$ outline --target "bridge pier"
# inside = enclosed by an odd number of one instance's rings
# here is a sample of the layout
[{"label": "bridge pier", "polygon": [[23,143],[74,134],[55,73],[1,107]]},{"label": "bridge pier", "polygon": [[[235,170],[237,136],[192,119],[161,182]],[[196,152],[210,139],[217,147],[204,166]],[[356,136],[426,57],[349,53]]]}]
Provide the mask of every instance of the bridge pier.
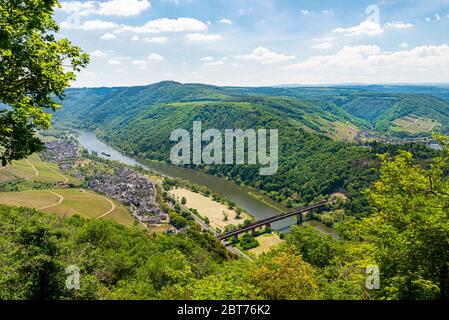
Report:
[{"label": "bridge pier", "polygon": [[271,229],[271,223],[269,223],[265,225],[266,229]]},{"label": "bridge pier", "polygon": [[303,213],[301,212],[297,214],[297,225],[302,225],[304,219],[303,218]]},{"label": "bridge pier", "polygon": [[236,242],[238,242],[238,235],[234,235],[233,237],[233,241]]},{"label": "bridge pier", "polygon": [[251,230],[251,235],[255,237],[257,235],[256,228],[255,228]]}]

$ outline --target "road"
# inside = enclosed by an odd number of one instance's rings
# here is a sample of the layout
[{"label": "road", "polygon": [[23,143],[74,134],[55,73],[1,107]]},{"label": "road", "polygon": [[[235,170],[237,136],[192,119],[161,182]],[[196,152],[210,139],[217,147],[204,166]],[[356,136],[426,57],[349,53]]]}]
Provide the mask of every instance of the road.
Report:
[{"label": "road", "polygon": [[[191,215],[197,224],[199,224],[202,229],[211,232],[214,236],[218,238],[220,235],[218,232],[208,225],[200,218],[194,214],[192,212]],[[249,260],[253,260],[250,257],[238,249],[232,246],[228,245],[228,243],[223,241],[221,242],[224,244],[228,251],[234,254],[242,257]],[[184,205],[180,203],[168,193],[167,193],[170,198],[171,198],[178,203],[181,209],[188,212],[191,212],[189,208],[188,208]]]},{"label": "road", "polygon": [[64,197],[57,193],[51,191],[47,191],[50,193],[58,197],[59,199],[59,201],[57,203],[47,206],[37,209],[39,210],[43,210],[47,209],[60,205],[64,201]]},{"label": "road", "polygon": [[69,180],[65,175],[60,172],[57,171],[52,168],[46,163],[47,168],[51,171],[62,176],[64,179],[63,184],[67,184],[69,181]]},{"label": "road", "polygon": [[38,176],[39,174],[39,172],[35,166],[27,159],[24,160],[32,167],[35,172],[35,174],[31,176],[25,178],[25,180],[29,180],[31,178],[35,176]]}]

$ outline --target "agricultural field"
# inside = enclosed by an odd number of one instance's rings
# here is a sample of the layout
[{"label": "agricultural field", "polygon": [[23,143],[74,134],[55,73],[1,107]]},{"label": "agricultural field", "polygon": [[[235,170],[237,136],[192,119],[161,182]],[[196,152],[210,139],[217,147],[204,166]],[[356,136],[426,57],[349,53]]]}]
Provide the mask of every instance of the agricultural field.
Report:
[{"label": "agricultural field", "polygon": [[353,141],[355,137],[357,134],[357,130],[353,125],[341,122],[332,122],[331,125],[331,136],[337,140],[342,141]]},{"label": "agricultural field", "polygon": [[393,121],[394,126],[392,128],[393,131],[405,132],[413,134],[424,133],[431,132],[440,128],[441,124],[431,119],[416,117],[412,116],[408,116],[397,119]]},{"label": "agricultural field", "polygon": [[0,183],[10,182],[16,180],[25,180],[33,182],[37,182],[54,184],[63,183],[65,184],[80,185],[81,181],[76,178],[64,175],[60,170],[56,164],[43,161],[36,153],[26,159],[18,161],[14,161],[12,165],[4,167],[0,170]]},{"label": "agricultural field", "polygon": [[278,235],[274,233],[269,234],[265,233],[255,238],[259,242],[259,246],[255,248],[249,250],[249,253],[254,254],[252,255],[258,256],[264,253],[266,253],[282,243],[283,241]]},{"label": "agricultural field", "polygon": [[[236,213],[234,210],[230,210],[226,205],[212,200],[212,198],[201,195],[203,194],[196,193],[184,188],[170,190],[170,194],[179,201],[184,197],[187,201],[185,206],[190,209],[196,209],[202,218],[207,217],[210,221],[210,226],[215,229],[223,229],[229,225],[234,225],[236,226],[242,224],[245,220],[251,218],[243,212],[240,219],[236,219]],[[225,221],[225,214],[227,217],[227,221]]]},{"label": "agricultural field", "polygon": [[99,194],[81,189],[50,189],[48,190],[32,190],[21,192],[8,192],[0,193],[0,204],[22,207],[28,207],[55,214],[61,217],[74,215],[77,214],[85,218],[102,219],[110,219],[126,226],[132,226],[134,222],[133,218],[126,208],[112,200]]}]

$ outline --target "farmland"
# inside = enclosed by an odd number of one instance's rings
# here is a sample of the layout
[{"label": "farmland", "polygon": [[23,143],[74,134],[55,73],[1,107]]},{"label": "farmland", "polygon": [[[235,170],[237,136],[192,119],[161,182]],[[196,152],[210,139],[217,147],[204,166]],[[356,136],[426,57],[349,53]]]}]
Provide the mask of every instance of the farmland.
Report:
[{"label": "farmland", "polygon": [[394,131],[400,131],[415,134],[431,132],[442,127],[439,123],[435,121],[430,119],[411,116],[408,116],[397,119],[393,122],[394,126],[392,129]]},{"label": "farmland", "polygon": [[77,214],[85,218],[99,218],[110,219],[127,226],[133,225],[133,219],[126,208],[111,200],[99,194],[81,189],[51,189],[47,190],[31,190],[20,192],[6,192],[0,193],[0,204],[22,207],[28,207],[38,209],[49,213],[53,213],[60,217],[71,216]]},{"label": "farmland", "polygon": [[0,172],[0,183],[10,182],[16,180],[24,180],[32,182],[36,182],[54,184],[62,183],[76,185],[80,185],[81,181],[75,177],[66,176],[61,172],[56,164],[45,162],[36,153],[26,159],[18,161],[14,161],[13,164],[5,167]]}]

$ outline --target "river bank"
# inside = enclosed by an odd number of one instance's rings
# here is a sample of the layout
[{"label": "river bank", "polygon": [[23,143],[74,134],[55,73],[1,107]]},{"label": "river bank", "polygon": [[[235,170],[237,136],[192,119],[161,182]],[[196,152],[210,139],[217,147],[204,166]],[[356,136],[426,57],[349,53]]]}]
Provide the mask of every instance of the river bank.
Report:
[{"label": "river bank", "polygon": [[[211,176],[204,173],[187,168],[171,165],[166,163],[132,158],[127,156],[110,146],[100,140],[93,131],[85,130],[78,130],[78,134],[77,139],[81,146],[90,152],[96,152],[98,156],[106,159],[118,161],[131,166],[140,166],[146,169],[171,178],[181,178],[195,184],[202,185],[214,192],[230,200],[253,216],[256,220],[260,220],[277,215],[282,212],[287,211],[280,208],[279,204],[273,201],[264,195],[259,193],[254,189],[244,186],[239,185],[222,177]],[[284,232],[288,232],[290,226],[297,221],[293,218],[274,223],[272,229]],[[313,226],[325,233],[333,233],[325,226],[317,221],[313,221]],[[103,155],[108,154],[108,156]]]}]

